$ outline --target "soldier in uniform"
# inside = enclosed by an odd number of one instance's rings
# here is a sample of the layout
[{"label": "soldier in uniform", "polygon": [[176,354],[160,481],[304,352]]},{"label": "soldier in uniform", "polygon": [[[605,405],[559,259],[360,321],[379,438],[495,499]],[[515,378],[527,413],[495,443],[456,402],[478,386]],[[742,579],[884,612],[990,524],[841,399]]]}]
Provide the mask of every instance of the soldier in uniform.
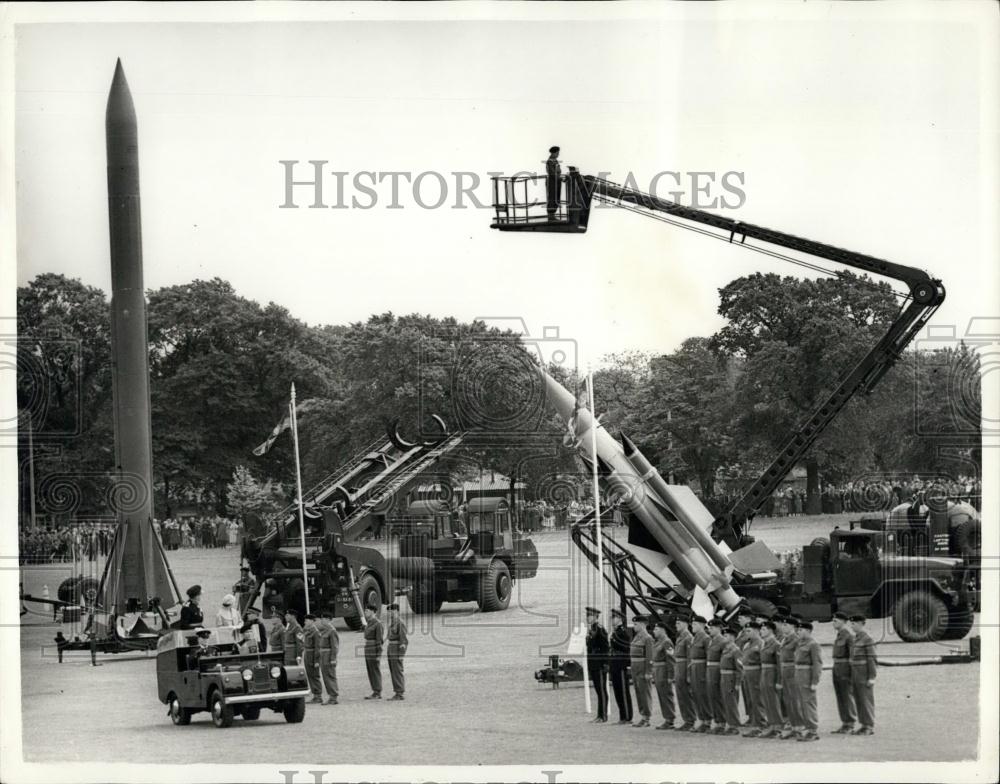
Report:
[{"label": "soldier in uniform", "polygon": [[241,649],[245,647],[249,653],[266,652],[268,645],[267,635],[263,623],[259,620],[260,610],[252,606],[247,608],[243,617],[244,621],[240,628],[242,639]]},{"label": "soldier in uniform", "polygon": [[688,666],[690,647],[693,637],[688,627],[688,623],[684,618],[678,617],[675,622],[676,631],[675,654],[675,675],[674,680],[678,707],[682,723],[677,729],[681,731],[689,731],[694,728],[697,716],[693,703],[692,694],[688,680]]},{"label": "soldier in uniform", "polygon": [[651,661],[652,657],[653,641],[647,630],[647,620],[645,616],[638,615],[633,618],[633,635],[630,646],[630,663],[640,720],[631,726],[638,727],[650,727],[651,708],[650,703],[650,688],[652,680]]},{"label": "soldier in uniform", "polygon": [[745,704],[749,717],[748,722],[749,728],[744,737],[758,737],[768,724],[764,716],[761,691],[761,656],[763,645],[760,634],[762,626],[756,621],[750,621],[741,633],[746,638],[742,647],[743,665],[743,693],[745,697]]},{"label": "soldier in uniform", "polygon": [[631,631],[625,623],[625,615],[619,610],[615,609],[611,611],[614,625],[610,641],[609,673],[613,692],[619,712],[619,724],[631,724],[633,716],[633,707],[628,680],[629,674]]},{"label": "soldier in uniform", "polygon": [[596,691],[598,707],[595,723],[603,723],[607,721],[608,694],[607,689],[607,668],[610,649],[610,644],[607,632],[599,622],[600,610],[594,607],[589,606],[585,608],[588,627],[586,638],[587,663],[589,675]]},{"label": "soldier in uniform", "polygon": [[339,689],[337,680],[336,667],[339,650],[339,635],[333,624],[333,611],[328,608],[322,611],[320,619],[317,623],[319,631],[319,660],[321,676],[327,693],[327,705],[334,705],[338,704]]},{"label": "soldier in uniform", "polygon": [[875,719],[874,688],[878,665],[875,642],[865,630],[865,615],[853,615],[850,620],[854,635],[850,661],[854,698],[861,726],[851,734],[857,735],[873,735]]},{"label": "soldier in uniform", "polygon": [[721,734],[730,735],[740,735],[739,695],[743,672],[742,652],[736,642],[737,632],[735,628],[728,624],[723,624],[720,635],[724,642],[719,661],[720,683],[719,687],[723,705],[723,713],[725,721],[725,728]]},{"label": "soldier in uniform", "polygon": [[653,680],[656,690],[663,720],[655,729],[662,730],[674,730],[675,708],[674,686],[675,668],[675,659],[674,646],[668,634],[666,623],[658,622],[654,628],[654,644],[651,662],[652,666]]},{"label": "soldier in uniform", "polygon": [[836,632],[836,637],[833,644],[833,664],[832,679],[841,725],[838,729],[832,731],[831,734],[849,734],[853,732],[857,717],[852,682],[851,660],[854,638],[847,624],[847,615],[841,611],[833,614],[832,624]]},{"label": "soldier in uniform", "polygon": [[399,606],[396,602],[388,605],[387,658],[394,695],[391,700],[400,701],[404,700],[405,684],[404,665],[403,661],[408,644],[408,629],[399,617]]},{"label": "soldier in uniform", "polygon": [[766,729],[758,735],[763,738],[779,737],[783,728],[783,719],[780,708],[781,657],[780,642],[776,635],[776,624],[769,620],[761,624],[760,634],[762,642],[760,657],[761,676],[759,689]]},{"label": "soldier in uniform", "polygon": [[708,696],[707,685],[707,650],[710,640],[706,632],[706,619],[699,615],[694,615],[691,621],[693,635],[689,650],[688,674],[690,690],[692,694],[693,703],[699,723],[691,732],[706,733],[711,731],[711,708]]},{"label": "soldier in uniform", "polygon": [[285,625],[283,637],[283,645],[284,661],[285,665],[301,664],[303,659],[304,645],[304,633],[293,610],[289,609],[285,613]]},{"label": "soldier in uniform", "polygon": [[554,146],[549,149],[550,156],[545,161],[546,169],[547,216],[550,220],[555,219],[558,208],[561,186],[561,169],[558,157],[560,150],[559,146]]},{"label": "soldier in uniform", "polygon": [[271,608],[271,615],[275,618],[275,622],[271,627],[267,641],[268,649],[272,652],[283,652],[284,644],[284,633],[285,629],[281,615],[275,612],[275,608]]},{"label": "soldier in uniform", "polygon": [[780,651],[781,671],[780,684],[785,712],[787,726],[780,736],[783,739],[797,738],[803,727],[801,715],[800,697],[795,674],[795,662],[796,652],[799,642],[797,634],[798,621],[792,617],[783,618],[783,634]]},{"label": "soldier in uniform", "polygon": [[199,606],[201,597],[202,590],[200,585],[193,585],[186,590],[188,600],[182,606],[179,624],[181,629],[193,629],[201,626],[203,622],[203,614]]},{"label": "soldier in uniform", "polygon": [[818,729],[817,688],[822,672],[822,657],[820,644],[811,637],[813,626],[811,622],[803,621],[799,623],[799,644],[796,649],[795,662],[796,681],[800,698],[801,714],[805,732],[799,735],[798,741],[819,741]]},{"label": "soldier in uniform", "polygon": [[303,662],[305,669],[309,688],[312,694],[311,703],[322,704],[322,689],[319,665],[319,640],[320,634],[316,624],[316,616],[311,613],[305,614],[303,634]]},{"label": "soldier in uniform", "polygon": [[369,606],[364,609],[366,624],[364,632],[365,646],[365,656],[366,668],[372,693],[364,698],[367,700],[381,699],[382,684],[380,664],[380,660],[384,639],[383,627],[373,607]]},{"label": "soldier in uniform", "polygon": [[712,733],[717,734],[725,734],[725,707],[721,690],[720,667],[721,653],[727,642],[721,632],[725,622],[714,617],[708,624],[709,641],[707,651],[706,689],[708,697],[708,703],[709,715],[712,721]]},{"label": "soldier in uniform", "polygon": [[[747,604],[741,604],[737,612],[738,631],[735,640],[737,646],[742,652],[748,640],[748,628],[753,618],[753,613]],[[744,724],[755,728],[758,726],[754,722],[754,710],[751,705],[751,698],[749,692],[748,678],[744,677],[741,682],[740,694],[748,720]]]}]

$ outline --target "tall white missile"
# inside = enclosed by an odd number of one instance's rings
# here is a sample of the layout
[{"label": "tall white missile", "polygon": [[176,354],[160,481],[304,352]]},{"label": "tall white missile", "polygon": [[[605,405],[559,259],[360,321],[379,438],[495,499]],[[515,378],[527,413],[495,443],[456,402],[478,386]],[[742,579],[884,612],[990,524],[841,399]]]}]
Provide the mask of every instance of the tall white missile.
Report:
[{"label": "tall white missile", "polygon": [[[689,528],[672,507],[671,498],[662,496],[655,479],[665,487],[669,488],[652,466],[643,472],[630,460],[625,450],[586,409],[578,406],[573,394],[543,370],[538,369],[546,388],[546,398],[566,423],[573,423],[578,453],[585,462],[597,461],[610,488],[621,493],[629,508],[673,562],[671,568],[689,590],[696,586],[713,596],[717,603],[729,611],[739,605],[740,598],[731,587],[729,577],[732,567],[726,556],[709,536],[699,537]],[[596,427],[596,456],[592,447],[591,428]],[[633,446],[634,454],[645,460]]]}]

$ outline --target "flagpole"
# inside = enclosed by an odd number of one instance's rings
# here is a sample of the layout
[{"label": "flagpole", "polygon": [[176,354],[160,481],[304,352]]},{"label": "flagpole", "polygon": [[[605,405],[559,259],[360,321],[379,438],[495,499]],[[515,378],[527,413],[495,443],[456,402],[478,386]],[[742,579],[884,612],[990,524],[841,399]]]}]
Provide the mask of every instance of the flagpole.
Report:
[{"label": "flagpole", "polygon": [[596,528],[597,553],[598,557],[598,602],[597,606],[603,613],[605,610],[603,544],[602,534],[597,453],[597,419],[595,405],[593,377],[593,373],[589,370],[588,377],[589,405],[592,419],[591,434],[591,445],[593,458],[592,463],[592,474],[594,505],[594,516]]},{"label": "flagpole", "polygon": [[307,614],[311,613],[309,594],[309,588],[305,537],[300,458],[296,411],[296,396],[294,383],[291,383],[291,399],[290,403],[292,432],[293,436],[295,457],[298,504],[298,512],[300,528],[302,568],[305,592],[305,605]]}]

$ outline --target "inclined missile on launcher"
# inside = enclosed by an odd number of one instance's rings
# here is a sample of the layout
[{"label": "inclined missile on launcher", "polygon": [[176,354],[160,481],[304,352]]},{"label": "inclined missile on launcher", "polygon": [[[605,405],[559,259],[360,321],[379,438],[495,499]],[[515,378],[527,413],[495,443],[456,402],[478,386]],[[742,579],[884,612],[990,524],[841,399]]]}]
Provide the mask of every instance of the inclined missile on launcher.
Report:
[{"label": "inclined missile on launcher", "polygon": [[[717,605],[728,611],[740,605],[740,599],[730,585],[730,578],[733,568],[726,555],[699,524],[695,515],[681,501],[684,490],[694,499],[688,488],[671,488],[628,439],[624,439],[624,447],[596,421],[596,457],[593,453],[591,429],[595,422],[591,412],[579,406],[574,395],[539,367],[546,390],[546,397],[563,419],[573,426],[577,451],[584,462],[592,466],[595,458],[601,474],[609,488],[620,493],[631,511],[641,522],[655,544],[670,559],[669,568],[689,594],[699,589],[710,595]],[[712,516],[705,510],[708,525]]]}]

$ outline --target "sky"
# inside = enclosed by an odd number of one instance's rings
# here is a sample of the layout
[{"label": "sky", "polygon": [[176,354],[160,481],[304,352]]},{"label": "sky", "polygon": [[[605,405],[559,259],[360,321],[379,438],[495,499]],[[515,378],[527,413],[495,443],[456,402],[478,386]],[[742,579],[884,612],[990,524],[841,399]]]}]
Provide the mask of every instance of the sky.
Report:
[{"label": "sky", "polygon": [[[41,272],[59,272],[110,292],[103,118],[116,58],[121,57],[138,113],[145,284],[148,289],[217,277],[229,280],[242,297],[278,303],[309,324],[344,324],[384,312],[522,319],[534,338],[555,326],[584,366],[615,350],[672,351],[687,337],[716,331],[719,288],[738,276],[758,271],[803,276],[803,270],[617,209],[595,211],[586,236],[499,233],[490,229],[491,209],[456,209],[455,171],[475,173],[484,182],[474,193],[489,207],[488,171],[540,170],[550,144],[560,144],[562,162],[621,181],[630,173],[642,188],[659,172],[680,172],[684,203],[692,202],[691,172],[712,172],[708,199],[739,196],[720,185],[727,171],[745,195],[739,208],[718,210],[731,217],[925,269],[944,280],[949,296],[932,324],[962,333],[970,316],[991,313],[987,281],[995,267],[995,194],[996,85],[984,45],[989,31],[973,15],[867,14],[860,9],[722,21],[703,9],[680,10],[653,18],[529,21],[417,21],[201,24],[41,24],[15,27],[15,127],[17,284],[23,285]],[[446,206],[424,210],[406,182],[400,182],[399,209],[391,209],[391,180],[380,184],[375,208],[311,209],[313,188],[294,188],[295,209],[284,209],[286,160],[299,180],[312,178],[311,160],[327,161],[324,172],[346,171],[345,199],[369,200],[351,184],[356,172],[441,172],[449,183]],[[427,174],[418,191],[425,205],[439,198],[436,178]],[[328,173],[323,200],[335,203],[335,179]]]}]

